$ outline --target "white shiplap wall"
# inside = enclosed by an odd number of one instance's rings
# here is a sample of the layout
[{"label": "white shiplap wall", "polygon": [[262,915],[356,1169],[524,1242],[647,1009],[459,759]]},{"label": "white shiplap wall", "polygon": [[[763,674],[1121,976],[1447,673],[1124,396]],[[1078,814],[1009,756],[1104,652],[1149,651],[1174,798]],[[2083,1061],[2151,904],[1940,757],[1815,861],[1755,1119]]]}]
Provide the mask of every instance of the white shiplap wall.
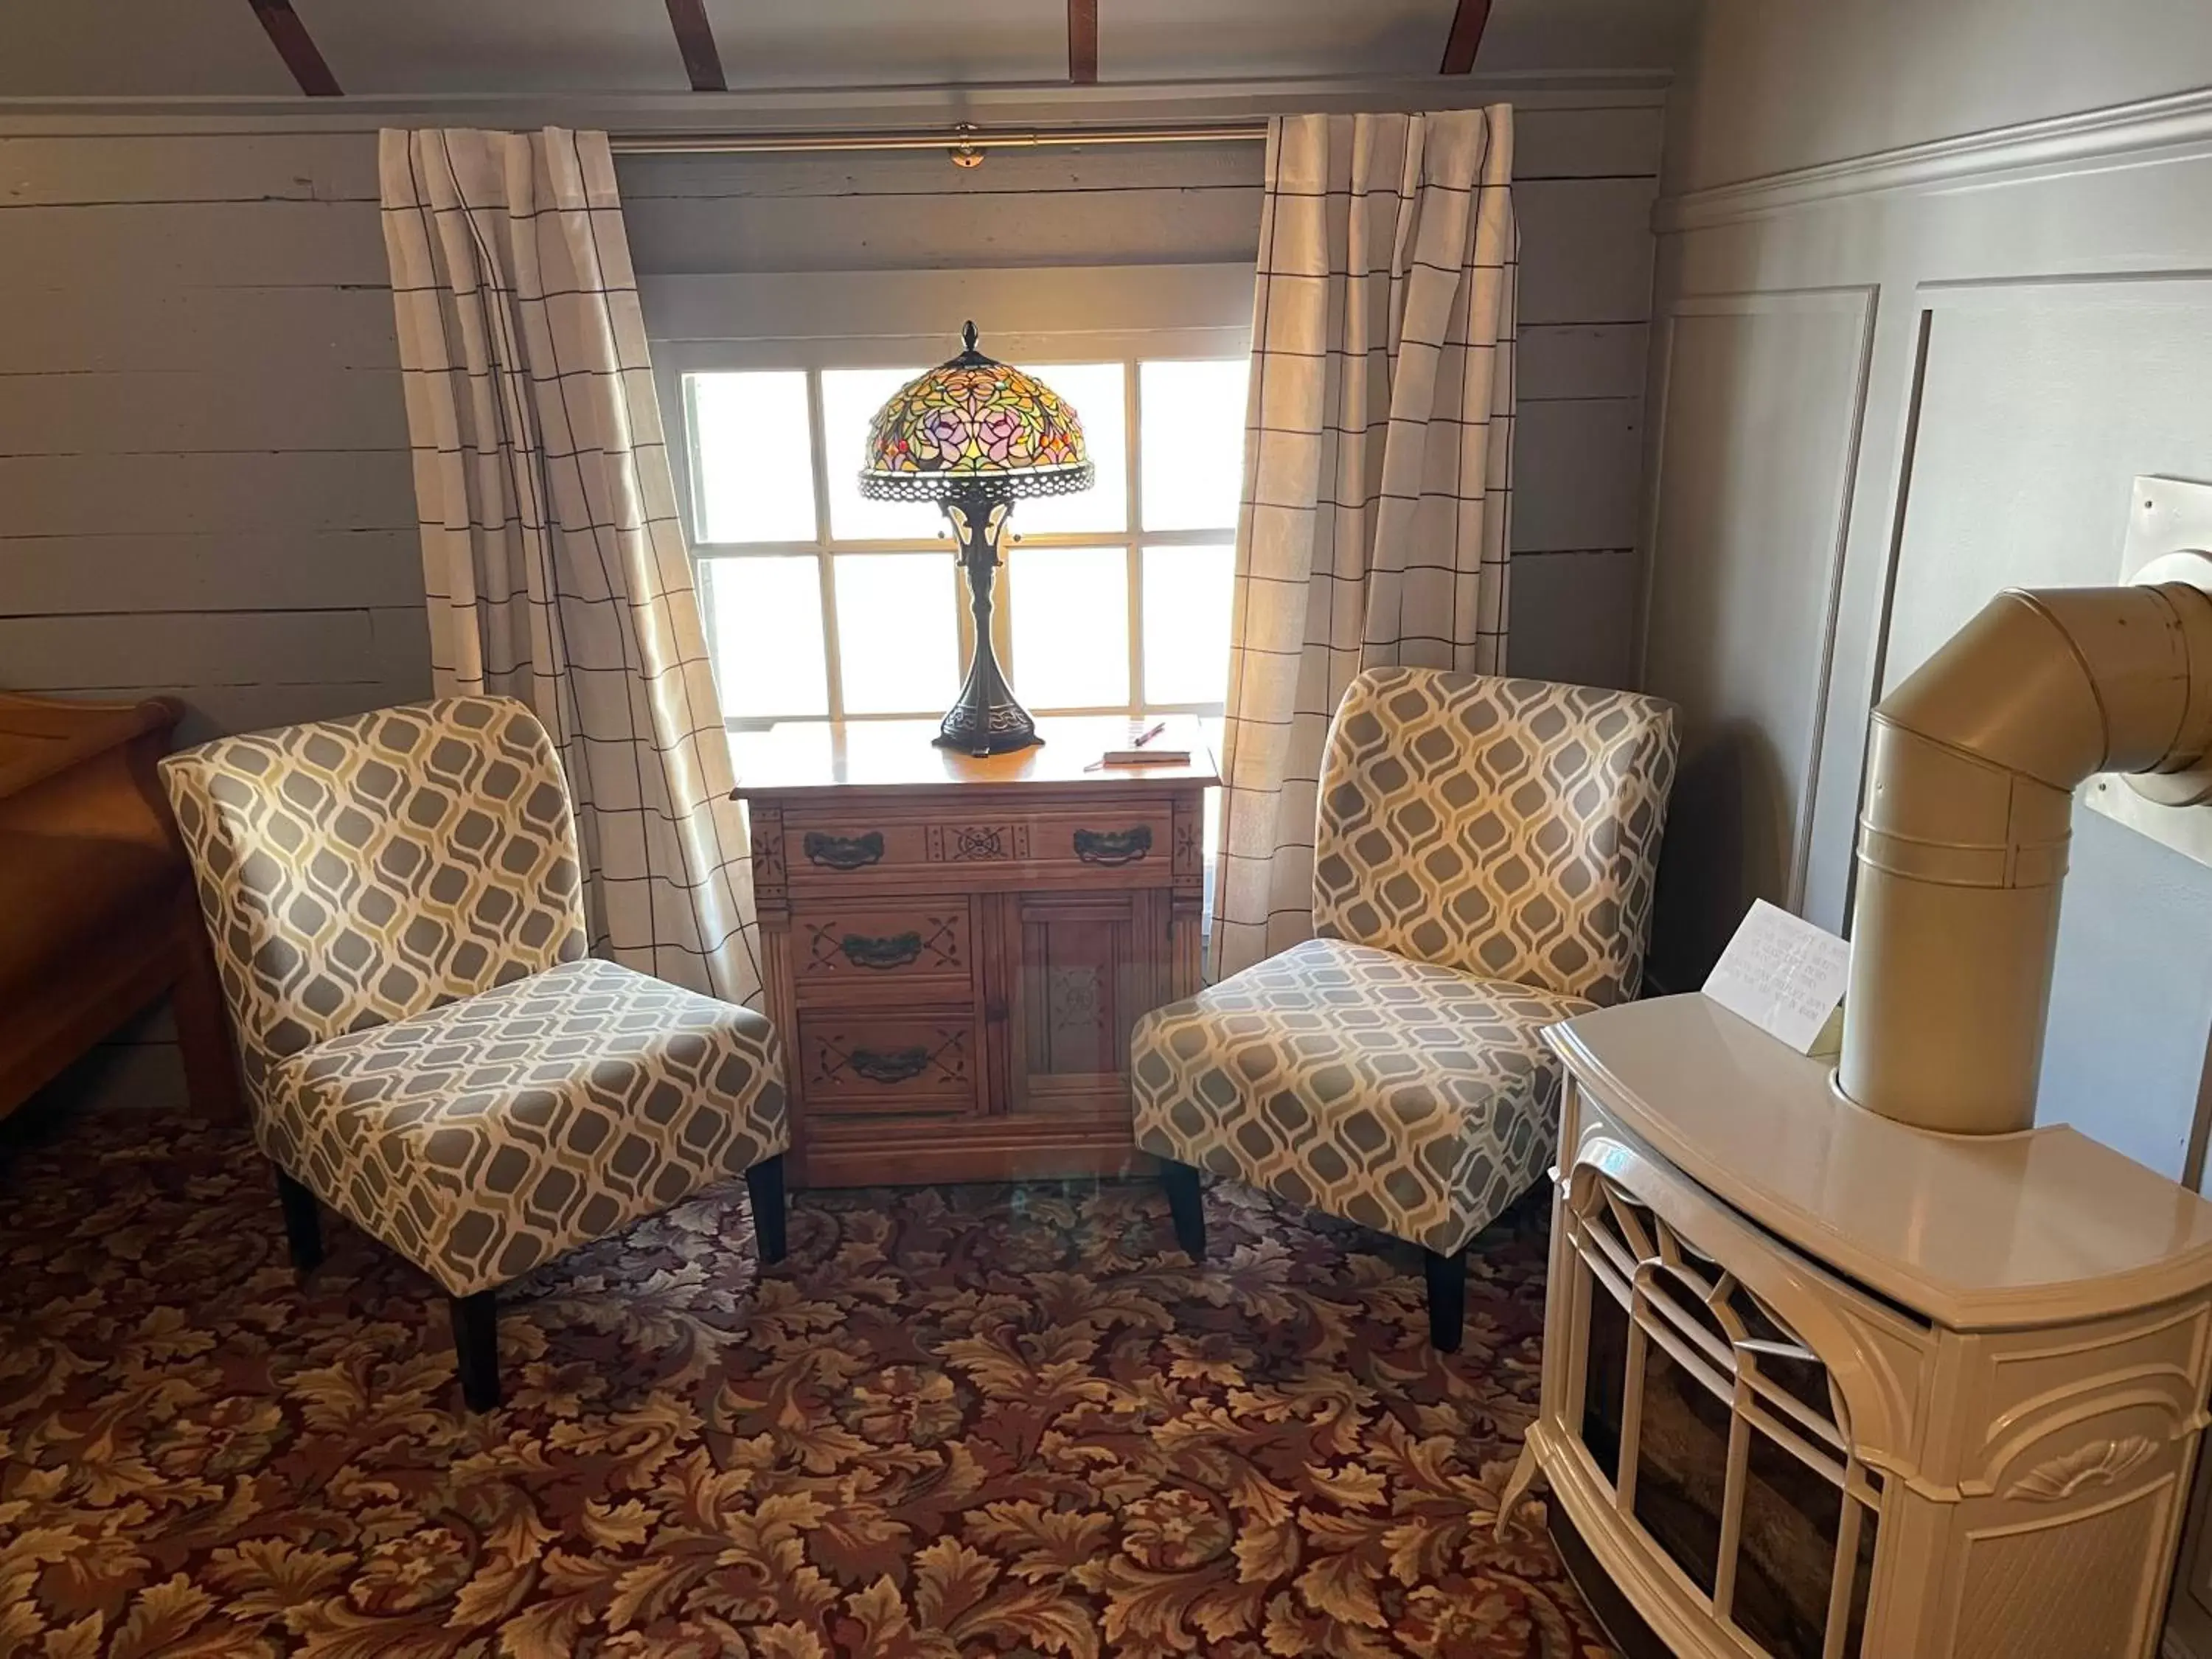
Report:
[{"label": "white shiplap wall", "polygon": [[[421,571],[388,280],[378,219],[373,135],[0,137],[0,686],[76,696],[125,698],[170,691],[188,704],[185,738],[334,714],[425,696],[430,686]],[[61,1096],[162,1105],[182,1098],[182,1079],[166,1013],[131,1028],[54,1086]]]},{"label": "white shiplap wall", "polygon": [[378,219],[373,138],[337,136],[0,138],[0,684],[102,697],[176,692],[191,710],[186,737],[352,710],[425,694],[428,676],[420,566],[388,286]]},{"label": "white shiplap wall", "polygon": [[[644,277],[920,269],[1249,263],[1256,257],[1261,149],[1248,143],[999,151],[975,170],[956,170],[937,152],[822,155],[634,156],[620,163],[634,260]],[[1643,392],[1662,112],[1653,106],[1522,109],[1516,122],[1516,200],[1522,222],[1521,413],[1516,464],[1512,664],[1517,672],[1626,686],[1631,684]]]},{"label": "white shiplap wall", "polygon": [[[429,676],[414,510],[370,132],[149,131],[110,136],[0,136],[0,686],[94,697],[177,693],[189,707],[186,738],[372,708],[427,695]],[[1662,112],[1613,98],[1521,113],[1523,367],[1513,650],[1521,671],[1625,684],[1630,671],[1641,401]],[[1250,260],[1256,249],[1258,147],[1184,146],[1000,154],[974,174],[955,174],[939,158],[627,159],[622,165],[636,260],[642,272],[799,270],[1046,262],[1085,265]],[[74,1086],[143,1103],[181,1092],[165,1019],[155,1018],[94,1060]]]}]

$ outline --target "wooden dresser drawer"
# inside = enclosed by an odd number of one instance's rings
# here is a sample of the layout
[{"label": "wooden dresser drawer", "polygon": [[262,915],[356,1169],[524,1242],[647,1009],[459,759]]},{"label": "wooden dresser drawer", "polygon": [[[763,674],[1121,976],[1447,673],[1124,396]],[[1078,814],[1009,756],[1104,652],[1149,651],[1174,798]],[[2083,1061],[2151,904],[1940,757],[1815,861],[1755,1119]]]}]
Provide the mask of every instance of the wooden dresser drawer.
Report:
[{"label": "wooden dresser drawer", "polygon": [[1170,801],[1163,799],[1082,809],[1066,808],[1028,811],[889,811],[871,817],[794,811],[787,817],[784,834],[789,878],[794,890],[860,890],[924,876],[940,883],[982,879],[1015,884],[1042,877],[1056,880],[1102,878],[1112,884],[1168,884],[1170,878],[1173,815]]},{"label": "wooden dresser drawer", "polygon": [[933,1014],[905,1012],[881,1017],[865,1013],[801,1012],[798,1021],[801,1092],[807,1112],[817,1114],[892,1113],[967,1115],[981,1110],[981,1029],[972,1010]]},{"label": "wooden dresser drawer", "polygon": [[963,896],[930,900],[858,902],[841,906],[817,899],[795,908],[791,925],[792,972],[800,1005],[855,1006],[895,999],[905,1005],[969,1002],[975,995],[975,967],[970,907]]}]

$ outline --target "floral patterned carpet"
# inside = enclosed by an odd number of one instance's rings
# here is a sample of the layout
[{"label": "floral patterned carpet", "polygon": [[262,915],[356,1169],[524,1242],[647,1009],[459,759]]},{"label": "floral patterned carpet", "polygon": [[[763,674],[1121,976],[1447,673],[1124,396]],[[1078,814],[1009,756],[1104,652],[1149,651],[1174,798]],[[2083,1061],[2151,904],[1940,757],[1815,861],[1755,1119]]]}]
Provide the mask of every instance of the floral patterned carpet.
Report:
[{"label": "floral patterned carpet", "polygon": [[1418,1255],[1370,1234],[1222,1188],[1206,1195],[1213,1261],[1197,1271],[1174,1248],[1164,1204],[1150,1183],[798,1194],[787,1263],[758,1270],[740,1187],[701,1199],[526,1281],[501,1321],[507,1406],[483,1418],[459,1410],[445,1308],[415,1271],[334,1221],[330,1260],[303,1291],[289,1267],[269,1174],[240,1132],[115,1110],[50,1127],[0,1156],[0,1653],[46,1656],[680,1656],[1402,1655],[1561,1659],[1603,1650],[1529,1504],[1493,1542],[1494,1505],[1534,1400],[1541,1293],[1541,1221],[1500,1224],[1474,1249],[1465,1349],[1447,1361],[1426,1347]]}]

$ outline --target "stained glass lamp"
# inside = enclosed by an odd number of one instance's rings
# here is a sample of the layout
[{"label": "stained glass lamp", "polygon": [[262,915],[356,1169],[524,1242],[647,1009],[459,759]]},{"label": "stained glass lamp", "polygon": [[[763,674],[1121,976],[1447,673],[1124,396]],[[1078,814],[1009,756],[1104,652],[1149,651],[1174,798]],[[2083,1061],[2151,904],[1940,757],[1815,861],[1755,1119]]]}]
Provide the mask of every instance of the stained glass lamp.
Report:
[{"label": "stained glass lamp", "polygon": [[994,585],[1007,519],[1019,498],[1079,492],[1091,487],[1095,475],[1076,412],[1041,380],[979,352],[975,325],[965,325],[963,353],[900,388],[872,418],[860,485],[862,495],[878,500],[938,502],[950,522],[969,588],[975,641],[974,656],[957,700],[944,718],[936,744],[980,756],[1015,750],[1039,743],[1034,721],[1016,699],[996,659],[991,633]]}]

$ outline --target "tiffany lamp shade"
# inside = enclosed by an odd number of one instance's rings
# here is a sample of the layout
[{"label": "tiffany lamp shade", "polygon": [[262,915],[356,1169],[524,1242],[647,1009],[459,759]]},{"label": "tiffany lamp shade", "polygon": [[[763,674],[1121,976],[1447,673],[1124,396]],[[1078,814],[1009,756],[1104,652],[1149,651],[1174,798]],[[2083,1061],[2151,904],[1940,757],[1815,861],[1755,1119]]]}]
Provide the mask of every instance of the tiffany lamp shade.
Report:
[{"label": "tiffany lamp shade", "polygon": [[938,501],[951,526],[971,595],[975,651],[958,698],[942,722],[936,744],[983,756],[1040,744],[1032,719],[1016,700],[995,658],[991,633],[994,581],[1007,520],[1018,498],[1078,492],[1091,488],[1095,474],[1075,411],[1040,380],[979,352],[973,321],[963,328],[963,352],[899,389],[872,418],[860,485],[862,495],[878,500]]}]

